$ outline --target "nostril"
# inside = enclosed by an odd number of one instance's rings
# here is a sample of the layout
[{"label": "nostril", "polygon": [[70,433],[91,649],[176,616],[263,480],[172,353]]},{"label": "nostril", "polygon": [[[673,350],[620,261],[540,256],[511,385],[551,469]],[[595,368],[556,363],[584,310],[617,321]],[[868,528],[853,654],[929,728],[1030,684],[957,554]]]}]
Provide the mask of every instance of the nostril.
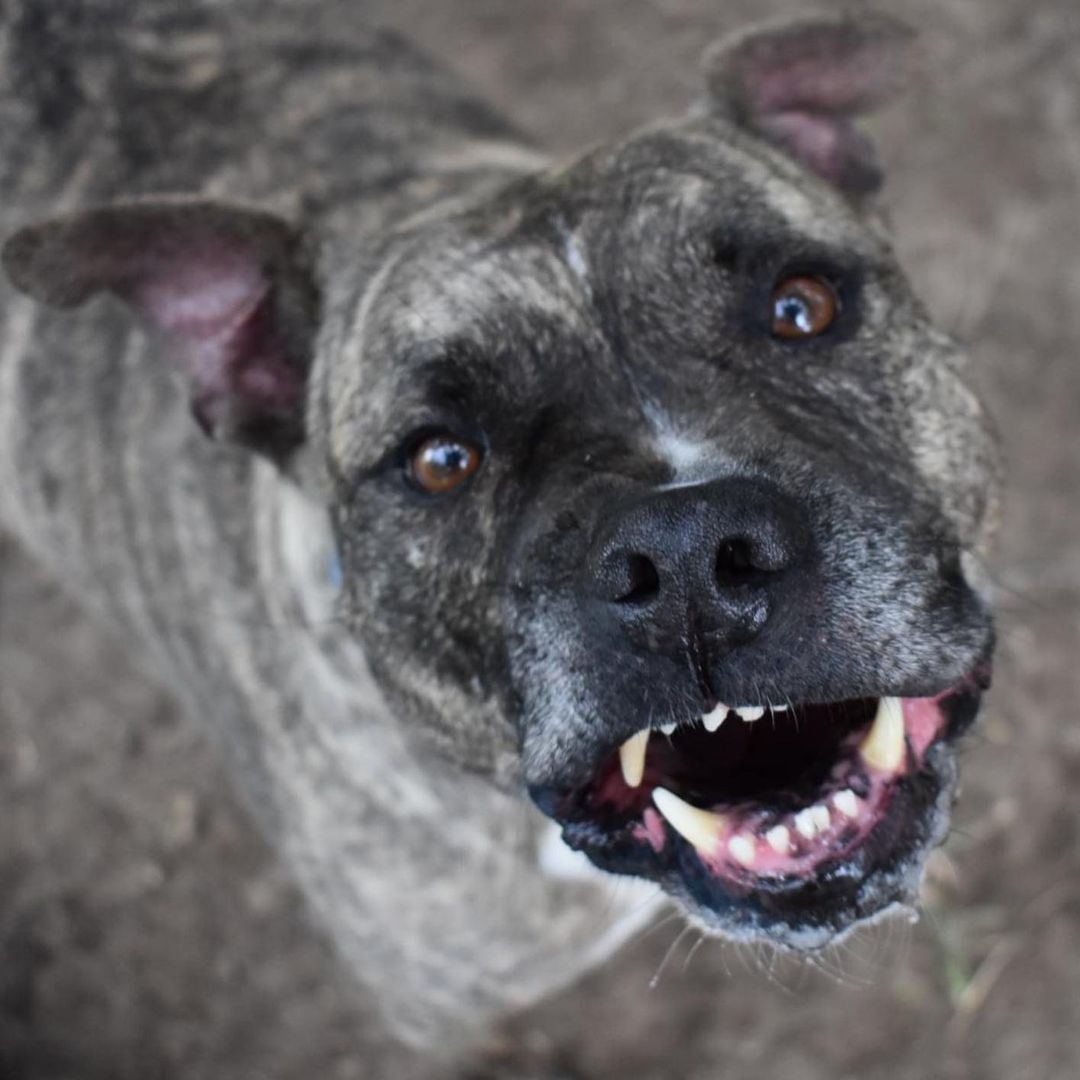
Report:
[{"label": "nostril", "polygon": [[761,574],[761,568],[755,562],[750,544],[745,539],[731,539],[720,542],[715,565],[716,580],[721,587],[727,587],[745,584]]},{"label": "nostril", "polygon": [[632,554],[627,557],[627,588],[624,594],[617,598],[618,602],[631,603],[639,603],[649,600],[658,594],[660,585],[658,572],[654,563],[646,555]]},{"label": "nostril", "polygon": [[611,600],[618,603],[637,604],[649,601],[659,593],[660,583],[657,568],[651,559],[644,555],[635,553],[623,556],[621,571],[617,586],[612,591]]}]

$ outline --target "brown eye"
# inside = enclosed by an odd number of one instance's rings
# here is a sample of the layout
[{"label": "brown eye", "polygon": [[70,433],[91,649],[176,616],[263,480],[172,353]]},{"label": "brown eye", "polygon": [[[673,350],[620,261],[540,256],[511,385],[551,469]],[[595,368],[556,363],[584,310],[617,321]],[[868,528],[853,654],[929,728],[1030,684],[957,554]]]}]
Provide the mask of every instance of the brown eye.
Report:
[{"label": "brown eye", "polygon": [[834,322],[838,309],[838,302],[833,288],[822,278],[807,276],[794,276],[785,279],[778,284],[772,293],[772,331],[775,336],[790,339],[812,337],[822,333]]},{"label": "brown eye", "polygon": [[426,438],[417,445],[410,455],[408,466],[409,477],[417,487],[429,494],[443,494],[455,488],[471,476],[481,464],[481,452],[473,446],[449,434],[435,434]]}]

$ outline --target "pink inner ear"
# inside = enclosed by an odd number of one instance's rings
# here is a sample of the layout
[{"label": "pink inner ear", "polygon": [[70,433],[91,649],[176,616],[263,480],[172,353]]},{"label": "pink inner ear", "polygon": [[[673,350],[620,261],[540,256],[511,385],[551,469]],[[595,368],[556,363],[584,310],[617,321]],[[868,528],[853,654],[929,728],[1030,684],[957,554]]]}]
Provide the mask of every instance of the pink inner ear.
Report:
[{"label": "pink inner ear", "polygon": [[183,339],[200,340],[217,336],[242,320],[268,291],[269,286],[252,251],[211,240],[182,253],[148,253],[141,261],[143,278],[134,284],[133,299],[160,328]]},{"label": "pink inner ear", "polygon": [[708,56],[711,92],[728,117],[763,135],[795,159],[851,196],[867,195],[881,185],[881,173],[871,141],[854,127],[856,118],[879,107],[903,85],[911,63],[913,31],[892,16],[864,12],[836,17],[813,17],[729,38]]},{"label": "pink inner ear", "polygon": [[855,47],[822,41],[806,55],[791,57],[780,55],[747,58],[743,65],[744,85],[754,113],[763,114],[802,109],[814,112],[850,113],[868,110],[888,92],[895,74],[887,50],[866,44]]},{"label": "pink inner ear", "polygon": [[257,417],[288,417],[298,409],[304,390],[304,375],[290,355],[277,322],[271,284],[263,272],[256,253],[246,244],[209,237],[198,243],[188,243],[182,251],[148,252],[140,260],[141,279],[131,283],[131,298],[152,321],[180,344],[179,361],[192,386],[193,407],[199,420],[209,431]]},{"label": "pink inner ear", "polygon": [[872,144],[848,120],[814,115],[799,111],[789,111],[762,117],[758,120],[759,131],[821,177],[840,187],[871,190],[879,180]]},{"label": "pink inner ear", "polygon": [[825,178],[836,181],[843,163],[843,140],[840,126],[833,120],[814,116],[804,112],[793,111],[774,114],[761,119],[760,126],[764,133],[787,149],[792,155]]}]

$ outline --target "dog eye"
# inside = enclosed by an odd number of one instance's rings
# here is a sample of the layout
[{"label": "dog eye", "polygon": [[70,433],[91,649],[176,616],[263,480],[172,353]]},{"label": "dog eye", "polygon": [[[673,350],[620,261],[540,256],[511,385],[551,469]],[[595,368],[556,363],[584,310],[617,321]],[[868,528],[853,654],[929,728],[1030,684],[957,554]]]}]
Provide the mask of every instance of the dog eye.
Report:
[{"label": "dog eye", "polygon": [[474,446],[448,433],[438,433],[427,436],[412,449],[407,462],[407,475],[411,482],[422,491],[434,495],[446,493],[459,486],[476,471],[482,460],[481,452]]},{"label": "dog eye", "polygon": [[781,281],[774,289],[772,295],[772,333],[778,337],[792,339],[813,337],[823,333],[833,322],[838,312],[838,300],[832,286],[823,278],[811,276],[792,276]]}]

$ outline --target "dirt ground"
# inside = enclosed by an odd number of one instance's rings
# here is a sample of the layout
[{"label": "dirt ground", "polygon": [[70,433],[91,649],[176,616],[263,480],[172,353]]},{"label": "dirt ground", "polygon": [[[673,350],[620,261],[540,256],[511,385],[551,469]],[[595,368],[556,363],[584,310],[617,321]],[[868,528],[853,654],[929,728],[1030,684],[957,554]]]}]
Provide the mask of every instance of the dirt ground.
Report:
[{"label": "dirt ground", "polygon": [[[1072,0],[907,0],[892,7],[922,29],[928,62],[916,92],[879,123],[899,248],[922,295],[946,327],[972,342],[977,383],[1000,422],[1008,458],[1008,504],[994,576],[1000,587],[1001,643],[995,691],[964,761],[964,789],[951,841],[933,863],[922,920],[862,937],[816,968],[771,967],[769,958],[683,935],[676,921],[655,928],[582,984],[506,1027],[471,1069],[446,1072],[420,1061],[367,1027],[358,996],[305,918],[299,899],[239,809],[197,724],[179,711],[9,543],[0,552],[0,1080],[267,1080],[462,1077],[821,1078],[1060,1078],[1080,1076],[1080,487],[1080,353],[1080,6]],[[511,115],[554,147],[567,150],[684,106],[697,91],[696,58],[715,35],[754,18],[803,8],[781,0],[365,0],[374,19],[402,28],[465,72]]]}]

